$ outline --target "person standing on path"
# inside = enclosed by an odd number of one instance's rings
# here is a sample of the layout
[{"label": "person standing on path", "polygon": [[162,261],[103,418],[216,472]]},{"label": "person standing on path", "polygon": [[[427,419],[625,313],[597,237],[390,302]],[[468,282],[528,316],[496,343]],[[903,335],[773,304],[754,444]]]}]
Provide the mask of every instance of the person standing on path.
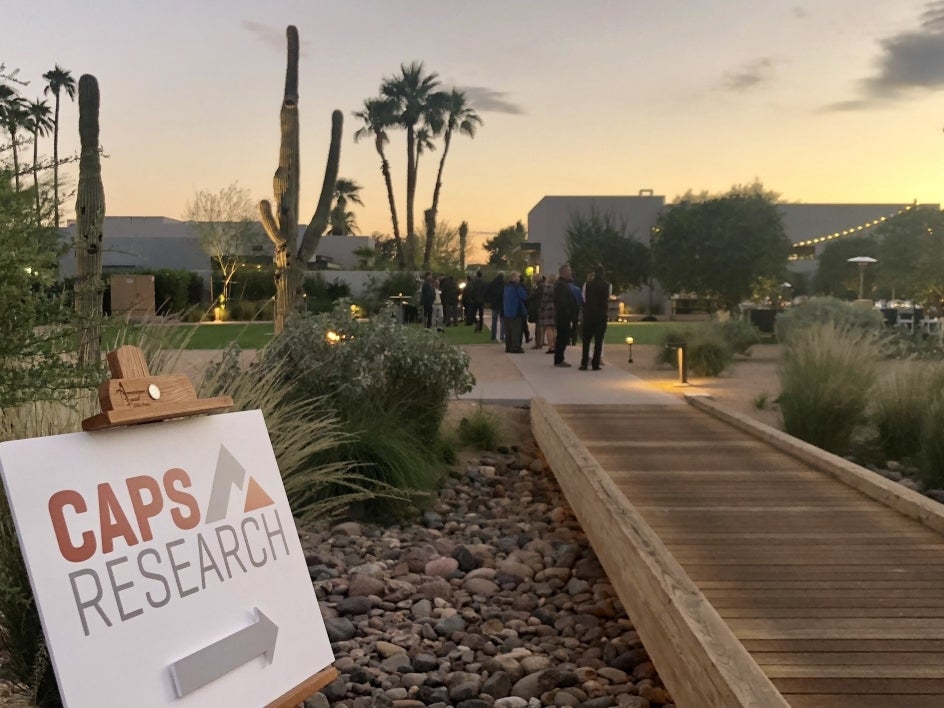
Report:
[{"label": "person standing on path", "polygon": [[527,316],[527,293],[520,282],[520,275],[516,272],[511,272],[503,290],[503,298],[502,307],[504,315],[505,353],[523,353],[522,342],[523,326]]},{"label": "person standing on path", "polygon": [[[542,291],[540,297],[539,321],[547,344],[547,354],[554,354],[556,343],[556,326],[554,306],[554,288],[557,278],[557,274],[552,273],[547,278],[543,285]],[[540,345],[540,341],[535,343]]]},{"label": "person standing on path", "polygon": [[487,284],[483,278],[481,270],[478,270],[471,286],[471,291],[473,307],[473,322],[475,325],[475,331],[480,333],[483,329],[484,319],[484,309],[486,297]]},{"label": "person standing on path", "polygon": [[571,288],[572,282],[572,270],[570,264],[563,264],[559,270],[559,277],[554,286],[555,325],[557,330],[557,336],[554,353],[554,367],[571,367],[564,359],[566,347],[570,343],[572,324],[579,314],[579,307],[578,302]]},{"label": "person standing on path", "polygon": [[436,298],[436,291],[431,272],[427,271],[424,275],[421,287],[421,295],[420,300],[423,311],[424,322],[426,329],[432,328],[434,303]]},{"label": "person standing on path", "polygon": [[[582,355],[579,370],[586,371],[590,362],[595,372],[601,368],[601,359],[604,335],[606,330],[610,292],[610,283],[605,279],[603,265],[598,265],[595,270],[594,277],[588,279],[585,285],[583,313],[582,344]],[[591,339],[593,343],[593,355],[591,360],[589,356]]]},{"label": "person standing on path", "polygon": [[440,286],[442,303],[444,310],[444,326],[456,326],[458,321],[458,305],[459,291],[453,275],[446,275],[441,281]]},{"label": "person standing on path", "polygon": [[492,341],[505,341],[504,332],[503,307],[504,290],[506,284],[505,277],[503,272],[499,272],[488,284],[486,294],[486,299],[490,309],[491,315],[491,327],[490,332]]}]

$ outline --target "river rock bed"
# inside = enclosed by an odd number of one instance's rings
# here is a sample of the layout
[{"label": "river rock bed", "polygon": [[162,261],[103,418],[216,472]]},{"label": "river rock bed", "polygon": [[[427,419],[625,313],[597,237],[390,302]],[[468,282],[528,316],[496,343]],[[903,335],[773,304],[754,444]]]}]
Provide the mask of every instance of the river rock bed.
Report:
[{"label": "river rock bed", "polygon": [[670,697],[546,464],[531,444],[476,456],[457,466],[426,513],[415,525],[379,526],[348,521],[320,529],[302,530],[302,544],[341,676],[305,703],[306,708],[528,708],[546,706],[643,708],[672,705]]}]

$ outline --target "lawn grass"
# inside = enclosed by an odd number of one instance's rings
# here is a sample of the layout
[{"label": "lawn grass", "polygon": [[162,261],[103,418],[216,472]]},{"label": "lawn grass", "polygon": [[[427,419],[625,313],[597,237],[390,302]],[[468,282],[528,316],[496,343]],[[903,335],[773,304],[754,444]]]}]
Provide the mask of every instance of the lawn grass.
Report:
[{"label": "lawn grass", "polygon": [[[205,349],[223,349],[234,341],[243,349],[259,349],[270,341],[273,335],[273,322],[254,322],[250,323],[214,323],[163,325],[149,328],[149,333],[163,332],[166,336],[164,348]],[[608,323],[605,339],[606,344],[625,344],[626,336],[632,336],[637,344],[661,344],[667,330],[693,326],[694,322],[660,322]],[[488,326],[480,332],[476,332],[474,327],[461,324],[455,327],[446,327],[443,336],[452,345],[495,344],[491,340]],[[530,327],[532,334],[535,326],[531,323]],[[104,340],[108,341],[107,327]],[[422,326],[415,324],[407,326]]]},{"label": "lawn grass", "polygon": [[[273,335],[273,322],[191,324],[147,325],[148,337],[160,337],[163,341],[163,349],[223,349],[234,341],[243,349],[258,349],[270,341]],[[127,328],[125,324],[106,325],[103,335],[103,344],[113,340],[116,332]],[[137,325],[132,325],[132,330],[128,335],[128,341],[134,344],[134,330]]]}]

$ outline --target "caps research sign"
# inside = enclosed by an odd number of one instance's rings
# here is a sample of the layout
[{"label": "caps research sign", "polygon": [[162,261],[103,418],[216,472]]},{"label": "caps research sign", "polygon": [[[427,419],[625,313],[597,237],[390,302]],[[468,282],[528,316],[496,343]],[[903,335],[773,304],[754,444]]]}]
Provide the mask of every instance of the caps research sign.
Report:
[{"label": "caps research sign", "polygon": [[104,705],[167,706],[266,705],[334,661],[262,414],[252,411],[104,431],[0,443],[0,467],[65,705],[69,708],[99,708]]}]

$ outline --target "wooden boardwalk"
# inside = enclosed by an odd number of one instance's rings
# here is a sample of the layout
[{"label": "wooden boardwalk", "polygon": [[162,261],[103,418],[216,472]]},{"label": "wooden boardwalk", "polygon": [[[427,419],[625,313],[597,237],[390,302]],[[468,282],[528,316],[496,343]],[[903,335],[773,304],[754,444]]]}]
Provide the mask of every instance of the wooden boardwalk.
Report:
[{"label": "wooden boardwalk", "polygon": [[[939,708],[944,706],[944,517],[937,504],[865,471],[802,445],[791,454],[691,406],[551,406],[539,399],[531,405],[534,433],[672,695],[681,708],[752,706],[808,708]],[[771,434],[778,445],[787,436]]]}]

